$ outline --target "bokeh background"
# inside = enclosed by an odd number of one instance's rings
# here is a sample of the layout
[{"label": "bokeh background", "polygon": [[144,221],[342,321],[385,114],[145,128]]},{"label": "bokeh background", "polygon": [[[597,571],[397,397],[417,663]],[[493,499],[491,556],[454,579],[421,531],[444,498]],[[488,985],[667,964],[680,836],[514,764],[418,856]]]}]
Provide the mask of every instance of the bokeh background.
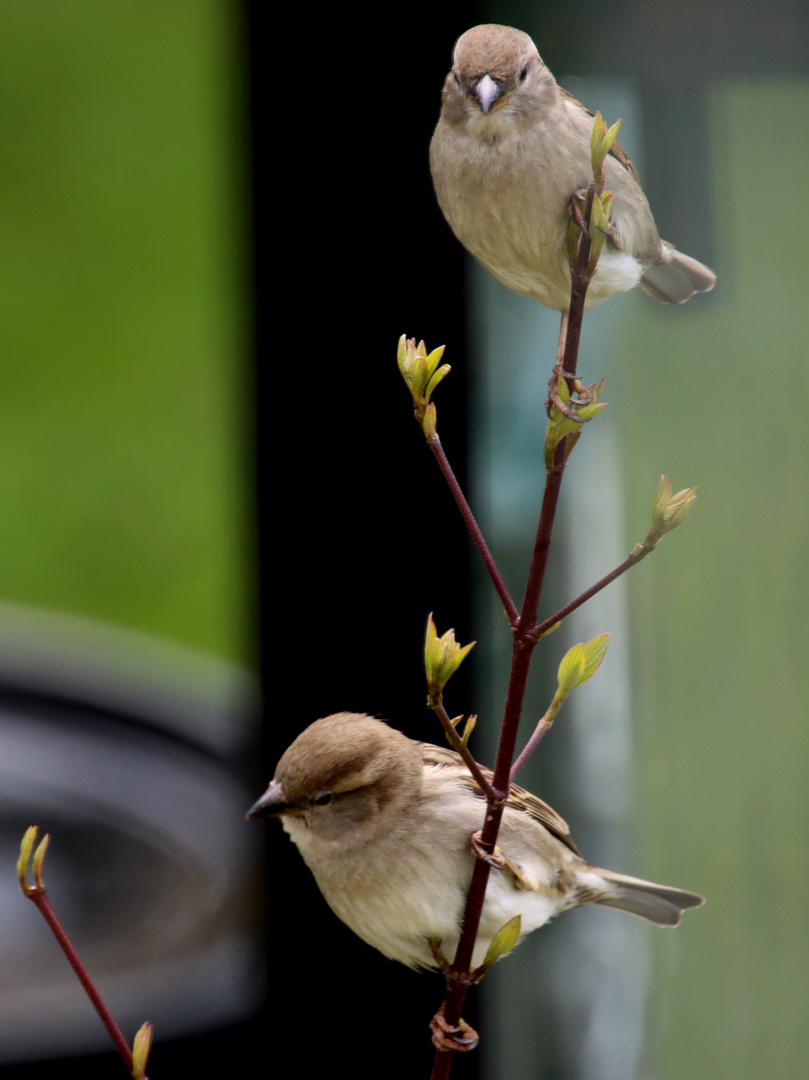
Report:
[{"label": "bokeh background", "polygon": [[638,293],[615,299],[589,316],[580,369],[591,379],[606,376],[608,408],[573,456],[546,613],[610,568],[643,536],[658,474],[701,491],[690,520],[635,572],[548,640],[526,719],[545,706],[548,678],[565,644],[612,630],[608,662],[548,740],[526,781],[558,807],[593,862],[705,893],[709,903],[668,934],[604,909],[576,911],[535,935],[486,982],[468,1017],[490,1035],[481,1052],[455,1064],[459,1076],[519,1080],[683,1080],[694,1075],[802,1078],[807,1056],[807,733],[805,348],[807,146],[800,120],[808,103],[806,5],[746,2],[410,4],[371,19],[359,12],[269,13],[262,5],[211,0],[0,3],[0,737],[0,841],[10,879],[0,887],[4,953],[0,1009],[16,1034],[0,1046],[0,1076],[60,1076],[66,1054],[87,1078],[119,1070],[80,1000],[70,1003],[33,908],[15,894],[14,842],[33,819],[54,833],[53,882],[132,1032],[142,1018],[158,1024],[153,1076],[237,1074],[291,1055],[305,1077],[348,1062],[352,1075],[428,1076],[427,1020],[441,999],[441,979],[399,970],[352,937],[331,914],[281,831],[240,820],[287,744],[312,719],[343,708],[382,714],[415,738],[438,738],[424,707],[419,645],[427,612],[479,645],[451,689],[451,710],[481,713],[481,757],[500,710],[507,634],[413,422],[392,358],[400,332],[447,345],[453,371],[437,397],[442,436],[518,596],[540,497],[542,409],[557,316],[508,293],[469,264],[441,218],[430,189],[427,148],[454,39],[476,21],[503,21],[530,32],[558,81],[613,122],[640,171],[662,234],[720,274],[716,292],[671,311]]}]

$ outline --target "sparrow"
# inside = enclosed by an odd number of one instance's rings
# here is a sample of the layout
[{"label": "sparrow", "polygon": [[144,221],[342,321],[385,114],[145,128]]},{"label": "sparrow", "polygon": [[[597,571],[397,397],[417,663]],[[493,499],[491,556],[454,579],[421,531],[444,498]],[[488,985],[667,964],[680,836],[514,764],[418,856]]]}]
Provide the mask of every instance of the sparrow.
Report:
[{"label": "sparrow", "polygon": [[[510,27],[490,24],[473,27],[461,36],[454,47],[453,64],[443,86],[441,114],[429,150],[435,194],[447,222],[466,249],[503,285],[550,308],[564,312],[569,309],[571,285],[567,246],[570,201],[573,194],[587,188],[593,177],[590,143],[594,115],[556,83],[528,34]],[[614,194],[611,229],[586,297],[586,308],[640,284],[642,289],[661,303],[682,304],[695,293],[712,290],[717,277],[710,269],[660,239],[637,173],[617,141],[604,162],[605,188]]]},{"label": "sparrow", "polygon": [[[301,853],[329,906],[358,936],[385,955],[412,968],[439,968],[435,947],[451,963],[457,948],[465,903],[475,861],[472,839],[482,825],[486,804],[478,784],[455,751],[410,739],[384,722],[364,714],[341,712],[313,722],[286,750],[265,793],[248,812],[247,817],[277,817]],[[501,867],[492,869],[473,957],[473,968],[481,965],[492,938],[513,916],[521,915],[521,937],[539,927],[558,913],[590,902],[622,909],[664,926],[677,926],[683,910],[703,904],[699,895],[591,866],[580,856],[564,820],[541,799],[512,784],[497,843]]]}]

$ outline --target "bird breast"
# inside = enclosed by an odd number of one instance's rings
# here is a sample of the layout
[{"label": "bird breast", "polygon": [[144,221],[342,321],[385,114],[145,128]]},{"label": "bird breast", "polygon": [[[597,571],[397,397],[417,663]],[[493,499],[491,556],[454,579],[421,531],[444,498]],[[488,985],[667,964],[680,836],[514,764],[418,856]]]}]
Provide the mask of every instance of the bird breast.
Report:
[{"label": "bird breast", "polygon": [[[586,188],[593,176],[589,155],[589,135],[574,129],[572,138],[564,141],[548,124],[564,122],[564,114],[525,130],[509,122],[508,105],[489,117],[477,111],[463,126],[440,121],[431,145],[431,166],[438,203],[457,238],[482,265],[505,286],[556,310],[567,310],[570,299],[570,275],[567,252],[568,202],[573,192]],[[618,161],[607,158],[607,187],[617,196],[614,206],[618,247],[607,246],[588,295],[587,307],[637,284],[644,269],[659,258],[660,243],[651,213],[637,182]],[[621,211],[632,209],[631,218]]]},{"label": "bird breast", "polygon": [[[411,967],[435,967],[429,939],[441,940],[443,955],[451,962],[456,952],[467,892],[475,863],[469,839],[481,827],[486,802],[473,794],[452,769],[435,768],[428,770],[421,798],[364,844],[340,849],[339,855],[298,818],[283,819],[284,827],[300,850],[329,906],[359,937],[390,958]],[[523,934],[542,925],[564,906],[571,885],[564,865],[568,851],[536,823],[526,831],[526,817],[508,809],[503,821],[503,844],[511,852],[525,859],[534,888],[519,887],[508,870],[492,870],[473,960],[474,966],[481,964],[492,937],[510,919],[521,914]]]},{"label": "bird breast", "polygon": [[[565,192],[548,178],[554,173],[540,127],[536,131],[518,138],[489,141],[465,134],[457,128],[443,138],[437,132],[432,144],[431,161],[435,188],[439,204],[457,238],[504,286],[549,306],[564,310],[569,303],[570,281],[566,252],[567,214]],[[570,174],[569,192],[587,183],[587,172],[566,161],[564,171]],[[481,117],[480,121],[502,123],[500,116]]]}]

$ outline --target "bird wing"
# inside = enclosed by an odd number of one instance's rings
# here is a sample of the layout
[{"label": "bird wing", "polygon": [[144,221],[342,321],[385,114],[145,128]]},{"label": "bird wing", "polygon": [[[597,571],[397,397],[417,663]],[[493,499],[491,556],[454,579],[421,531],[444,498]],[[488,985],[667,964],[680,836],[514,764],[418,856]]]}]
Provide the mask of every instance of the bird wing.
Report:
[{"label": "bird wing", "polygon": [[[640,183],[638,175],[631,161],[626,153],[617,141],[614,141],[608,155],[613,157],[622,165],[626,168],[638,183]],[[594,118],[595,114],[568,92],[560,87],[560,91],[564,99],[590,116]]]},{"label": "bird wing", "polygon": [[[570,835],[570,829],[565,820],[544,801],[517,785],[512,784],[506,803],[507,807],[528,815],[539,823],[576,855],[581,855]],[[459,781],[465,784],[479,797],[483,799],[483,792],[457,753],[451,749],[430,744],[422,743],[424,763],[435,767],[452,768],[457,771]],[[493,778],[493,772],[484,766],[480,766],[482,772],[489,781]]]}]

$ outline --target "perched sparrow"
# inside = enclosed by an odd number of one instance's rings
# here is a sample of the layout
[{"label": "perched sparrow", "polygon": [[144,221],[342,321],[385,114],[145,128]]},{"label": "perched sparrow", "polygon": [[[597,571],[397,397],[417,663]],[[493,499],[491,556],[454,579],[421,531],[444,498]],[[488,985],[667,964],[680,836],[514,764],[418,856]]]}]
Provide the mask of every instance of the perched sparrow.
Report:
[{"label": "perched sparrow", "polygon": [[[567,251],[568,209],[572,194],[587,187],[592,178],[590,143],[594,117],[583,105],[558,86],[527,33],[502,25],[481,25],[466,31],[455,45],[452,67],[444,83],[441,115],[431,143],[431,169],[438,202],[455,235],[494,277],[511,289],[556,310],[568,311],[571,285]],[[604,163],[607,190],[616,195],[611,214],[615,234],[608,238],[586,297],[587,308],[637,284],[662,303],[683,303],[695,293],[711,291],[717,279],[711,270],[661,241],[634,167],[616,142]]]},{"label": "perched sparrow", "polygon": [[[339,713],[314,722],[292,744],[281,759],[268,790],[249,812],[248,817],[277,816],[299,849],[331,908],[354,932],[385,955],[412,967],[437,967],[429,940],[439,941],[445,958],[454,959],[474,858],[470,839],[482,826],[485,802],[478,786],[455,751],[413,741],[381,721],[362,714]],[[508,799],[497,844],[506,864],[491,873],[472,965],[480,966],[493,935],[510,919],[519,913],[523,935],[542,925],[559,912],[590,902],[620,908],[665,926],[676,926],[683,910],[703,904],[699,895],[592,867],[579,856],[566,824],[546,803],[515,785]]]}]

